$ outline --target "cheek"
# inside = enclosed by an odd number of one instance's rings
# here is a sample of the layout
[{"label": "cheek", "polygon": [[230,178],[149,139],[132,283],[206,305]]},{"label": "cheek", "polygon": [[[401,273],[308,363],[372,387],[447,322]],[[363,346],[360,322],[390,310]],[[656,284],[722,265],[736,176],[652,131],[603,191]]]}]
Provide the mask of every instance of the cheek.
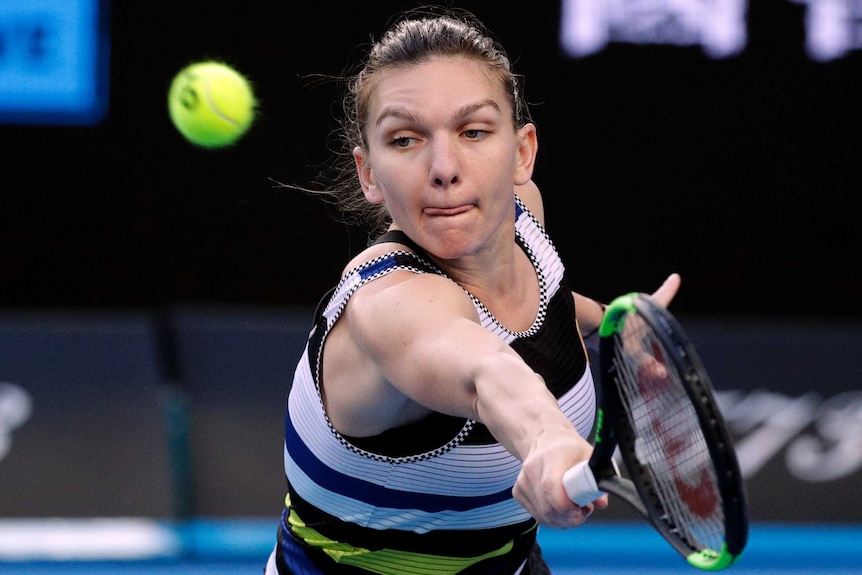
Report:
[{"label": "cheek", "polygon": [[374,203],[385,203],[390,213],[396,212],[405,213],[411,210],[411,205],[419,204],[428,178],[428,173],[421,157],[406,158],[404,154],[389,153],[385,150],[381,151],[372,142],[369,154],[366,158],[369,166],[373,166],[369,171],[368,179],[370,186],[365,192],[365,196],[368,201]]},{"label": "cheek", "polygon": [[[403,180],[388,178],[384,180],[378,180],[379,184],[377,188],[380,199],[380,203],[384,204],[391,217],[395,220],[403,220],[404,215],[412,211],[411,207],[414,203],[413,196],[406,185]],[[397,182],[392,186],[391,182]]]},{"label": "cheek", "polygon": [[387,162],[385,158],[377,158],[371,173],[371,179],[374,186],[381,194],[386,196],[387,202],[408,196],[416,186],[416,182],[422,177],[416,172],[414,163]]}]

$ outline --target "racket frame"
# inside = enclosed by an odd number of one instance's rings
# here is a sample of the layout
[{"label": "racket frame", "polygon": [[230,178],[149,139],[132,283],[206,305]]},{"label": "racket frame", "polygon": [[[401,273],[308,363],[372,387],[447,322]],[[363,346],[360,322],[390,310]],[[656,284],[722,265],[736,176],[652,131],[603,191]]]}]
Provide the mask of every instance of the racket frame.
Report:
[{"label": "racket frame", "polygon": [[[673,315],[645,294],[634,292],[615,299],[608,307],[599,330],[602,378],[601,393],[603,407],[600,411],[595,448],[590,467],[596,475],[598,487],[625,500],[647,519],[666,540],[692,565],[702,570],[715,571],[729,567],[738,559],[747,542],[748,524],[746,497],[741,473],[729,433],[712,391],[712,384],[694,347]],[[723,508],[725,540],[720,550],[699,550],[682,539],[663,516],[664,512],[648,469],[634,457],[635,433],[628,419],[613,375],[614,336],[622,330],[629,314],[637,314],[648,324],[669,353],[666,359],[674,362],[701,426],[714,467]],[[622,478],[607,464],[618,446],[630,479]]]}]

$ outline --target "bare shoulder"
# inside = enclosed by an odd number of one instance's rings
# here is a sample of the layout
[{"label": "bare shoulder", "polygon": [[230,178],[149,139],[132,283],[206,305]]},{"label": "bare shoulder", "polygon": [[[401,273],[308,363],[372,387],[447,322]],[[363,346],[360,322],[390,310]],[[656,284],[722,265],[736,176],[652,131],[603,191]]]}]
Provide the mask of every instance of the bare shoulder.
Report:
[{"label": "bare shoulder", "polygon": [[[403,309],[413,309],[422,302],[435,302],[439,304],[446,301],[445,306],[461,315],[474,313],[475,309],[466,293],[459,285],[447,277],[432,273],[419,273],[409,270],[395,270],[372,282],[357,291],[351,299],[348,309],[354,312],[363,309],[373,309],[375,315],[384,308],[393,305],[399,305]],[[397,250],[412,252],[410,247],[397,242],[387,242],[369,246],[353,258],[344,268],[345,274],[359,266]]]},{"label": "bare shoulder", "polygon": [[539,221],[543,225],[545,224],[544,209],[541,193],[537,185],[531,179],[528,183],[521,185],[515,187],[515,192],[521,199],[529,210]]},{"label": "bare shoulder", "polygon": [[457,283],[446,277],[435,273],[417,273],[416,271],[403,269],[393,271],[367,284],[361,289],[356,291],[347,307],[353,317],[360,315],[370,318],[378,318],[367,326],[372,329],[378,328],[383,317],[400,325],[411,323],[413,318],[420,318],[429,314],[439,318],[460,316],[478,320],[477,312],[469,296]]}]

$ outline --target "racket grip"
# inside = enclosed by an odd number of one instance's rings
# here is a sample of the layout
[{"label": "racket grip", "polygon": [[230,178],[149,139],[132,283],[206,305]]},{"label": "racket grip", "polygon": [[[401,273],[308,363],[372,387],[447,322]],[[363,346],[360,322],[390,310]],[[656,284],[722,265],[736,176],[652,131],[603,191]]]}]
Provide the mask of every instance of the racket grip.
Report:
[{"label": "racket grip", "polygon": [[589,462],[585,460],[575,465],[564,473],[562,480],[565,490],[572,501],[583,507],[593,502],[606,493],[599,489],[594,474],[589,466]]}]

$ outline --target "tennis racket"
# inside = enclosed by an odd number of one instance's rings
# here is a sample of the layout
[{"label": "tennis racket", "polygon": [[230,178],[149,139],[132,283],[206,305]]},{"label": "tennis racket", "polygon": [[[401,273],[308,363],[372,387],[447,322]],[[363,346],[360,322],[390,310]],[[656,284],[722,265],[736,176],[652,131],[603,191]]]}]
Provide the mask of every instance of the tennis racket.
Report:
[{"label": "tennis racket", "polygon": [[[600,330],[601,402],[595,448],[590,460],[574,466],[562,478],[570,498],[583,507],[607,492],[631,504],[693,567],[710,571],[724,570],[736,561],[746,545],[748,534],[748,514],[744,486],[736,455],[705,370],[693,346],[674,317],[646,294],[633,293],[617,298],[608,306]],[[622,476],[613,456],[618,446],[627,477]]]}]

